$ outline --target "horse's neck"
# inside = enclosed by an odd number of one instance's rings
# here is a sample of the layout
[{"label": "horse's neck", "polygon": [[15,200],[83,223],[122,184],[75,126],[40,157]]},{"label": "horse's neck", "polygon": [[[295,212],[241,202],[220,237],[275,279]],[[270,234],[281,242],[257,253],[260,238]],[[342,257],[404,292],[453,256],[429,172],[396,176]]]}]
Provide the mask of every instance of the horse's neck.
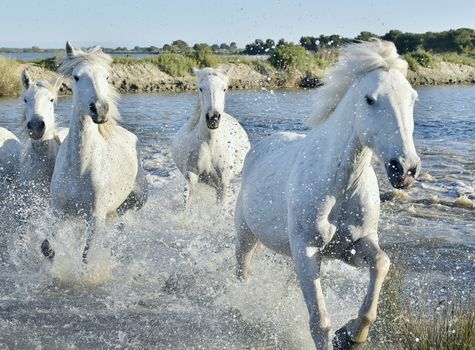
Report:
[{"label": "horse's neck", "polygon": [[350,98],[344,98],[331,117],[314,131],[310,133],[307,141],[313,146],[319,149],[314,151],[317,154],[324,152],[332,159],[336,161],[337,167],[337,185],[343,189],[347,189],[356,186],[361,182],[363,173],[370,165],[372,157],[372,151],[367,147],[362,146],[355,128],[355,119],[353,115],[353,105]]},{"label": "horse's neck", "polygon": [[86,149],[86,153],[89,152],[89,147],[92,147],[98,140],[102,138],[97,124],[93,123],[92,119],[80,113],[77,108],[74,108],[73,115],[70,124],[67,142],[67,147],[70,159],[76,158],[81,156],[80,154],[82,150]]}]

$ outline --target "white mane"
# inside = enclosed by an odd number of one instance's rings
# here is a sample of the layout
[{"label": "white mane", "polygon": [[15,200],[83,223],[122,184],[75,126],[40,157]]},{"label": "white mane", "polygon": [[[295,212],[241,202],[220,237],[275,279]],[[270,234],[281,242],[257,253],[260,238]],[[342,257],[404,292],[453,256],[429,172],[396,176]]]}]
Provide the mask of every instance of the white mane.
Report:
[{"label": "white mane", "polygon": [[74,67],[81,63],[86,61],[92,64],[98,64],[102,66],[106,71],[110,73],[110,65],[112,64],[113,60],[111,56],[102,52],[102,47],[96,46],[86,51],[75,49],[74,56],[67,56],[63,58],[59,61],[60,65],[58,72],[66,76],[71,76]]},{"label": "white mane", "polygon": [[[74,56],[67,56],[60,60],[61,65],[58,69],[58,72],[66,76],[71,77],[73,71],[76,66],[81,63],[86,62],[90,64],[98,64],[109,73],[111,73],[111,65],[113,61],[111,56],[102,52],[101,47],[96,46],[86,51],[75,49]],[[102,135],[106,138],[110,138],[113,127],[117,125],[120,118],[120,114],[117,105],[119,98],[119,94],[113,85],[109,83],[109,103],[108,122],[99,125],[99,129]]]},{"label": "white mane", "polygon": [[310,127],[316,127],[329,118],[331,114],[334,110],[354,81],[367,73],[377,69],[397,69],[405,76],[407,75],[408,63],[398,55],[395,45],[391,42],[383,41],[375,38],[370,41],[347,45],[342,48],[338,61],[329,71],[323,80],[324,86],[318,89],[317,98],[314,108],[313,115],[306,120],[305,124]]}]

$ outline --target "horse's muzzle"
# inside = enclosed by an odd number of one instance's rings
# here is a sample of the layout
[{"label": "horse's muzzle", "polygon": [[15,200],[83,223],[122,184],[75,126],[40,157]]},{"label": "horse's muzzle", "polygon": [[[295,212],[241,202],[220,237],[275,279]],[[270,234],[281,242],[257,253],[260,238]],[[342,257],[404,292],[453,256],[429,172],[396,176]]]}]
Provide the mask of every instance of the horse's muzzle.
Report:
[{"label": "horse's muzzle", "polygon": [[401,189],[408,188],[413,184],[419,173],[420,166],[419,162],[409,167],[405,167],[399,160],[393,159],[386,163],[386,169],[389,180],[391,184],[394,188]]},{"label": "horse's muzzle", "polygon": [[218,112],[212,112],[214,113],[209,112],[207,113],[206,114],[206,120],[207,126],[208,128],[213,130],[218,128],[219,126],[221,114]]},{"label": "horse's muzzle", "polygon": [[27,127],[30,138],[34,140],[39,140],[43,137],[45,130],[45,124],[43,120],[37,117],[32,118],[27,124]]},{"label": "horse's muzzle", "polygon": [[89,105],[89,109],[91,117],[94,123],[98,124],[102,124],[107,122],[108,121],[108,117],[109,105],[107,102],[96,102],[94,103],[90,103]]}]

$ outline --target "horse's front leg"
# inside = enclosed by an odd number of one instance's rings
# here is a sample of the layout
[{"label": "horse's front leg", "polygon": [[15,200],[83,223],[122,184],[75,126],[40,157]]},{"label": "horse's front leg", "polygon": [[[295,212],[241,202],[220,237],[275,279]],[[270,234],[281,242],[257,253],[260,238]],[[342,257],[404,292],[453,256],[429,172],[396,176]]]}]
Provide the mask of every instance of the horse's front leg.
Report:
[{"label": "horse's front leg", "polygon": [[91,218],[86,221],[86,238],[85,245],[82,256],[83,263],[87,263],[87,256],[94,239],[97,232],[101,230],[105,227],[105,215],[96,214]]},{"label": "horse's front leg", "polygon": [[382,251],[377,242],[370,238],[366,237],[359,240],[349,249],[353,250],[347,254],[349,263],[355,266],[362,266],[367,265],[370,270],[370,278],[368,290],[363,303],[359,311],[357,318],[350,321],[346,325],[336,332],[335,343],[335,349],[349,349],[359,344],[364,343],[367,339],[370,326],[374,323],[377,315],[377,305],[382,284],[388,272],[390,265],[390,260],[386,253]]},{"label": "horse's front leg", "polygon": [[302,237],[291,237],[291,251],[295,261],[295,267],[303,294],[309,314],[309,321],[310,331],[317,350],[326,350],[331,349],[330,332],[331,326],[329,317],[326,308],[320,280],[321,255],[320,250],[321,248],[317,246],[314,236],[310,235],[308,238]]},{"label": "horse's front leg", "polygon": [[224,205],[228,203],[228,196],[231,179],[232,177],[229,171],[223,171],[218,178],[216,189],[216,195],[217,203],[218,205],[222,204]]},{"label": "horse's front leg", "polygon": [[185,176],[187,183],[185,186],[184,193],[184,204],[186,209],[188,209],[190,204],[190,197],[192,193],[196,191],[196,187],[198,183],[199,179],[198,175],[192,172],[187,172]]}]

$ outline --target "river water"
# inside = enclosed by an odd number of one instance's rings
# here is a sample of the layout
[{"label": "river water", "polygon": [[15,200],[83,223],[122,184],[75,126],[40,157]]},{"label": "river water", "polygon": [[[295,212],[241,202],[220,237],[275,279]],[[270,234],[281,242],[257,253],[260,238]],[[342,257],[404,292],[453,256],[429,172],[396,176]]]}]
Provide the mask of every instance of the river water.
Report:
[{"label": "river water", "polygon": [[[124,125],[138,135],[143,149],[142,156],[151,190],[149,201],[141,211],[127,214],[111,224],[95,249],[91,251],[89,264],[86,268],[80,262],[82,223],[54,218],[47,205],[41,204],[20,228],[11,220],[5,220],[0,230],[0,349],[311,349],[313,345],[307,326],[307,314],[290,260],[263,249],[255,260],[250,281],[241,284],[234,279],[233,207],[217,208],[205,190],[188,212],[182,209],[182,192],[184,181],[170,158],[171,137],[196,108],[196,93],[124,95],[119,103]],[[418,88],[419,98],[415,110],[415,145],[422,160],[423,173],[417,183],[404,193],[392,190],[380,165],[376,162],[383,201],[380,228],[381,246],[406,267],[405,294],[416,305],[448,298],[451,290],[463,290],[468,298],[475,281],[475,178],[475,87],[450,87]],[[315,91],[232,91],[227,94],[226,109],[239,120],[249,134],[252,143],[277,131],[288,130],[305,132],[302,119],[310,113]],[[323,265],[323,289],[335,330],[355,315],[363,298],[368,279],[368,270],[351,268],[334,260]],[[0,125],[16,131],[22,106],[19,99],[0,99]],[[40,255],[39,246],[44,237],[50,237],[58,255],[51,265]],[[62,98],[57,105],[59,125],[66,126],[71,109],[71,98]],[[13,208],[3,219],[16,217]],[[239,187],[238,179],[232,184],[236,193]]]}]

